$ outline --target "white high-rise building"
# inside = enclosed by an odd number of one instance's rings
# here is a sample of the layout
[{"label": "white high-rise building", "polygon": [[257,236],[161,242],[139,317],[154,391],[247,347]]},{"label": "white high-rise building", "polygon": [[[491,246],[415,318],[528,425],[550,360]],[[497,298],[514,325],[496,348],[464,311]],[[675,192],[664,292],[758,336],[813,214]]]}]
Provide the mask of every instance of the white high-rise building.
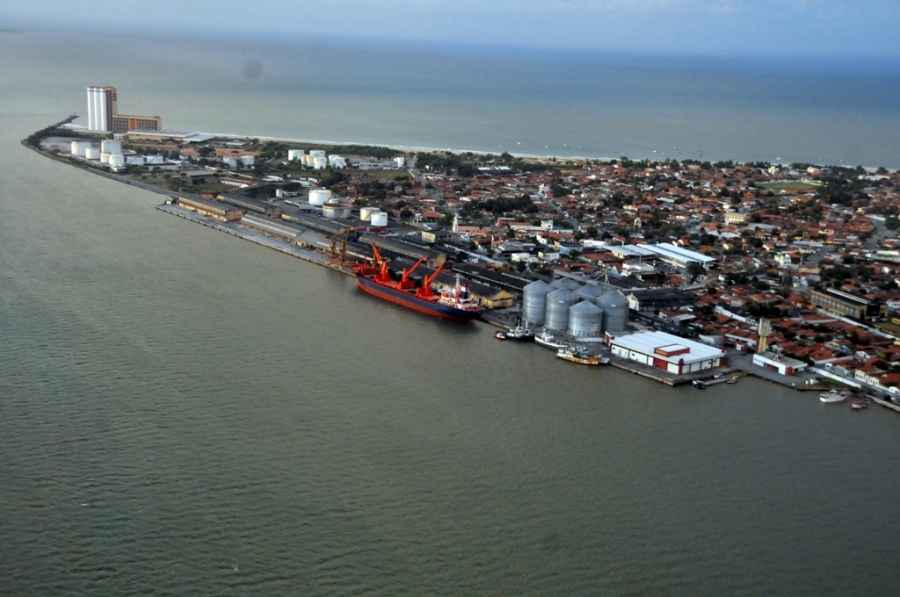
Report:
[{"label": "white high-rise building", "polygon": [[117,105],[116,88],[108,86],[88,86],[87,93],[88,130],[99,131],[112,131],[113,115],[117,113]]}]

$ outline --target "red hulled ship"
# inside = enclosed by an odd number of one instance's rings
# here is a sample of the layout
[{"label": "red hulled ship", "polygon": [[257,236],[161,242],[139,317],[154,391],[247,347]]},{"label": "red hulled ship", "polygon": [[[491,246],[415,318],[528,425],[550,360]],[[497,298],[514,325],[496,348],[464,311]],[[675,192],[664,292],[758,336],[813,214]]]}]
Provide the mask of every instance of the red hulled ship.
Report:
[{"label": "red hulled ship", "polygon": [[374,265],[366,264],[351,265],[351,269],[357,278],[358,286],[363,292],[425,314],[441,318],[459,321],[468,321],[480,317],[484,310],[470,295],[467,285],[461,283],[458,277],[454,286],[443,287],[438,294],[432,290],[431,285],[441,271],[443,265],[424,278],[423,283],[419,286],[409,277],[424,260],[424,255],[410,269],[404,269],[398,279],[393,278],[388,271],[387,262],[373,243]]}]

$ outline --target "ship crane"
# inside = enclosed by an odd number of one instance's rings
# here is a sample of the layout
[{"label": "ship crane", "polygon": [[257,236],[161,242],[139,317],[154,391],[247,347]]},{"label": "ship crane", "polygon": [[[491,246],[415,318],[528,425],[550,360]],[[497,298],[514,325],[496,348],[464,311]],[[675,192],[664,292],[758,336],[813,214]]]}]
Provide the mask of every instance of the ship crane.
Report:
[{"label": "ship crane", "polygon": [[424,298],[428,298],[432,296],[431,285],[443,269],[443,263],[435,270],[424,278],[422,286],[417,289],[417,296]]}]

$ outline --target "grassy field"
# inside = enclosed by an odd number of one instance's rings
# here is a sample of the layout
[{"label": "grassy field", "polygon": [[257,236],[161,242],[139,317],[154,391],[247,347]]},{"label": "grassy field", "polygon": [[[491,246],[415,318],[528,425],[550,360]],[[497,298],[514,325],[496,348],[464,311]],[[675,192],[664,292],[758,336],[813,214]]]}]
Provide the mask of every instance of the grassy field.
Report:
[{"label": "grassy field", "polygon": [[817,189],[821,185],[805,182],[799,182],[791,181],[789,182],[779,182],[759,183],[758,186],[765,189],[776,191],[812,191]]}]

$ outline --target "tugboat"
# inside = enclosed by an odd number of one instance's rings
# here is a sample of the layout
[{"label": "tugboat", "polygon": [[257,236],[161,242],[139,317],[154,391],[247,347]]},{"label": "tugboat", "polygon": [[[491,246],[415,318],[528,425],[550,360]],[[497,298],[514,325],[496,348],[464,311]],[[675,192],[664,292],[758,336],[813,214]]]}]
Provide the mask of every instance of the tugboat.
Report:
[{"label": "tugboat", "polygon": [[608,360],[597,356],[593,356],[583,350],[574,348],[562,348],[557,351],[557,357],[568,361],[586,365],[596,366],[608,363]]},{"label": "tugboat", "polygon": [[864,398],[857,398],[852,401],[851,406],[852,410],[860,410],[868,408],[868,401]]},{"label": "tugboat", "polygon": [[507,333],[505,333],[501,331],[497,331],[493,336],[496,340],[504,341],[507,340]]}]

